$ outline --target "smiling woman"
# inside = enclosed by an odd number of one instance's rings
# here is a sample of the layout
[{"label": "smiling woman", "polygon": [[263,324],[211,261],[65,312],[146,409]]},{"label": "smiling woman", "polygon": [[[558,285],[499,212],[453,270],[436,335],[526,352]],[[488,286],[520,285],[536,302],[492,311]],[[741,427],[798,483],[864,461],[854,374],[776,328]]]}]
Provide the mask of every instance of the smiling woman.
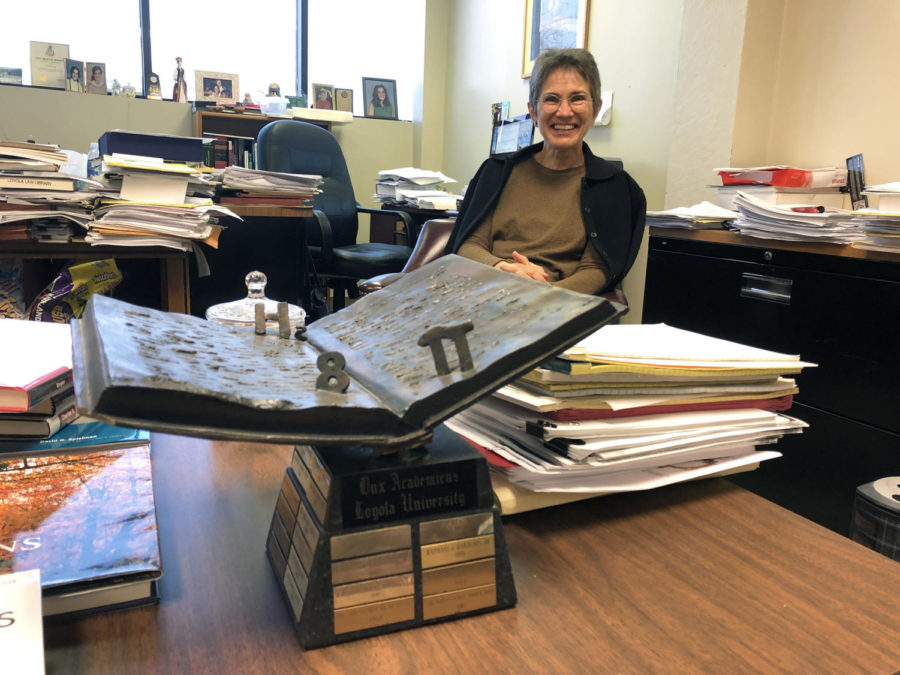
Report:
[{"label": "smiling woman", "polygon": [[544,51],[536,60],[531,74],[528,109],[545,140],[505,158],[492,157],[485,161],[469,185],[446,251],[458,254],[511,273],[580,292],[592,294],[616,288],[632,266],[640,246],[645,222],[646,202],[642,190],[626,172],[593,155],[584,140],[601,106],[599,70],[590,51],[576,48]]}]

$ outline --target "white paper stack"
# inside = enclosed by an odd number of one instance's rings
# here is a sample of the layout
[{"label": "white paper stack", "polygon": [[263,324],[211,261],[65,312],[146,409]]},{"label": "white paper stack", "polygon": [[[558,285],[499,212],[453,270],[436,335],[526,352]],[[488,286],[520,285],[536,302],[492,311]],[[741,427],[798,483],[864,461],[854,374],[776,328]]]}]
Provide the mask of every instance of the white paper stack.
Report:
[{"label": "white paper stack", "polygon": [[718,206],[707,201],[704,201],[689,207],[679,207],[663,211],[647,211],[647,225],[657,227],[694,230],[701,229],[722,229],[738,217],[738,212]]},{"label": "white paper stack", "polygon": [[251,192],[278,193],[303,197],[311,197],[321,192],[320,187],[323,179],[321,175],[312,175],[267,171],[236,166],[230,166],[221,171],[221,180],[223,189]]},{"label": "white paper stack", "polygon": [[375,199],[385,203],[406,203],[420,208],[455,209],[457,196],[437,189],[447,183],[455,183],[455,180],[438,171],[432,171],[409,167],[380,171],[376,184]]},{"label": "white paper stack", "polygon": [[865,194],[878,196],[878,207],[855,210],[853,214],[865,238],[852,244],[856,248],[895,253],[900,253],[900,182],[894,182],[866,187]]},{"label": "white paper stack", "polygon": [[824,243],[847,244],[864,239],[864,235],[850,211],[836,208],[809,204],[772,204],[754,197],[746,192],[739,192],[733,201],[740,215],[733,225],[741,234],[760,238],[793,241],[812,241]]},{"label": "white paper stack", "polygon": [[450,419],[446,425],[482,448],[495,470],[515,486],[533,491],[567,493],[599,493],[643,489],[744,467],[779,456],[773,449],[757,450],[757,446],[769,446],[786,434],[800,432],[807,424],[784,414],[798,388],[790,376],[813,364],[800,361],[798,356],[781,354],[661,325],[616,325],[603,328],[551,361]]}]

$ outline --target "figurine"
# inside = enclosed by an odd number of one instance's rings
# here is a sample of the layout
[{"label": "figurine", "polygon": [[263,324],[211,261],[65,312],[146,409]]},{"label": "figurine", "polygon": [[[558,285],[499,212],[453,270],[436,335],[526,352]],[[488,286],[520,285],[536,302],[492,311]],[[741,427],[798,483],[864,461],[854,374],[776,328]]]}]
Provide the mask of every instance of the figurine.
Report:
[{"label": "figurine", "polygon": [[121,86],[117,79],[114,78],[112,84],[112,96],[121,96]]},{"label": "figurine", "polygon": [[271,83],[268,88],[268,96],[275,96],[280,97],[281,95],[280,90],[280,86],[276,83]]},{"label": "figurine", "polygon": [[252,99],[250,92],[245,92],[243,102],[245,104],[254,104],[254,102]]},{"label": "figurine", "polygon": [[173,101],[178,102],[187,102],[188,98],[186,82],[184,78],[184,69],[182,65],[182,57],[178,56],[176,59],[176,68],[173,75],[175,82],[173,90]]}]

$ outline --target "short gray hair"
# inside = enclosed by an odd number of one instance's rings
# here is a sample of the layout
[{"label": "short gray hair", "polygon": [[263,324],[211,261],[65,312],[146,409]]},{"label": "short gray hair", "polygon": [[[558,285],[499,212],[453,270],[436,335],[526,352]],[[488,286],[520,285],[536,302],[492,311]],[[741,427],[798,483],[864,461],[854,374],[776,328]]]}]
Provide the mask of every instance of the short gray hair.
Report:
[{"label": "short gray hair", "polygon": [[601,83],[599,71],[594,57],[588,50],[581,48],[568,48],[564,49],[549,49],[541,53],[537,58],[534,63],[530,80],[529,101],[536,114],[540,95],[546,80],[552,73],[561,68],[570,68],[576,71],[588,84],[594,110],[601,104]]}]

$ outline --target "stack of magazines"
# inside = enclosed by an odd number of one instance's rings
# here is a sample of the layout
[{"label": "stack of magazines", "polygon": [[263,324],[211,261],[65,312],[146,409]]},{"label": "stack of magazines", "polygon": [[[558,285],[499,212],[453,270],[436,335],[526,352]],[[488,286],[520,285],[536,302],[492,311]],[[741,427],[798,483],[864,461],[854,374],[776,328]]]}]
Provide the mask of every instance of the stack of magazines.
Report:
[{"label": "stack of magazines", "polygon": [[770,447],[785,434],[801,432],[806,423],[782,413],[790,407],[798,386],[791,376],[812,365],[793,355],[779,354],[658,324],[606,326],[562,354],[448,420],[447,425],[484,451],[495,472],[512,484],[531,491],[596,494],[645,489],[748,467],[781,455]]}]

